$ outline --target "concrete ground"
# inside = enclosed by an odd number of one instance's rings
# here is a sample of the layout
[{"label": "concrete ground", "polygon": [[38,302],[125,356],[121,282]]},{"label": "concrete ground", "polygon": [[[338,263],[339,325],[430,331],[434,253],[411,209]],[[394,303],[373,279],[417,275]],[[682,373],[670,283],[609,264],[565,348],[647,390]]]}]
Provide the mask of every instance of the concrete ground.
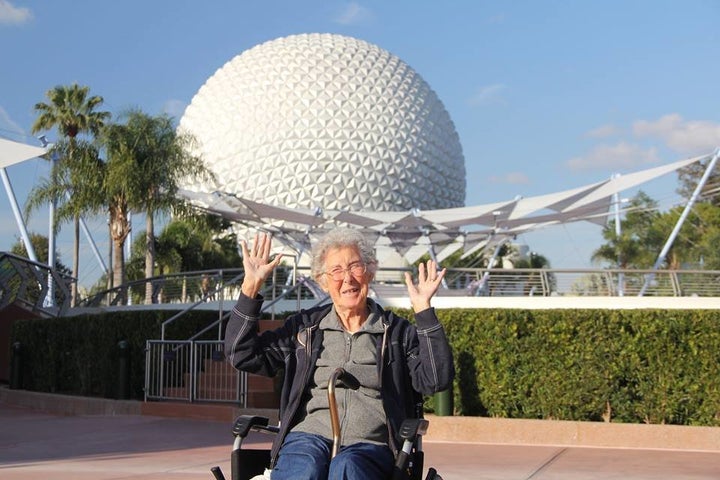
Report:
[{"label": "concrete ground", "polygon": [[[229,423],[221,421],[176,418],[147,415],[58,415],[0,402],[0,477],[4,480],[51,480],[162,479],[166,480],[211,479],[210,467],[219,466],[230,480],[229,458],[232,440]],[[566,480],[615,479],[631,480],[648,479],[720,479],[720,451],[699,451],[671,449],[601,448],[542,445],[518,445],[471,442],[425,441],[424,446],[428,465],[436,468],[445,480],[479,479],[492,480]],[[268,437],[258,434],[246,444],[268,444]]]}]

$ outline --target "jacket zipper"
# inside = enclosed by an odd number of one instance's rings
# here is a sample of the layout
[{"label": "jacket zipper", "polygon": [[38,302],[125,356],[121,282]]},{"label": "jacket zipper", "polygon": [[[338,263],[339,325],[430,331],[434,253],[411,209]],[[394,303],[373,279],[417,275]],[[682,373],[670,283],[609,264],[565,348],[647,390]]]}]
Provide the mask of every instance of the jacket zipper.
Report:
[{"label": "jacket zipper", "polygon": [[[317,325],[312,325],[301,331],[305,333],[305,342],[303,343],[300,338],[300,331],[297,335],[297,340],[304,346],[306,357],[303,373],[302,386],[303,390],[307,384],[311,367],[312,335],[312,331]],[[294,417],[297,410],[297,404],[294,409],[288,417],[288,423],[290,423]],[[277,453],[271,460],[271,468],[274,468],[277,457]],[[301,392],[299,396],[303,396]],[[288,433],[286,432],[284,436]]]},{"label": "jacket zipper", "polygon": [[[383,322],[383,333],[380,357],[379,379],[380,391],[383,392],[383,384],[385,360],[387,341],[387,337],[389,325],[385,322]],[[397,455],[397,447],[394,436],[394,433],[390,423],[386,407],[385,409],[386,427],[388,434],[388,445],[393,452],[394,455]],[[385,402],[383,399],[383,408],[385,406]]]}]

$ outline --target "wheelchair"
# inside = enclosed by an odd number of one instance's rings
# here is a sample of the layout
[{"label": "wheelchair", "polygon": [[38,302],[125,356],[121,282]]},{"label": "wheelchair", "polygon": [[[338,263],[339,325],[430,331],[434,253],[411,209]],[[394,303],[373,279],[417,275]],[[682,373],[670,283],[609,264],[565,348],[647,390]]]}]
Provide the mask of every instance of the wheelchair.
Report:
[{"label": "wheelchair", "polygon": [[[240,480],[271,479],[268,469],[271,459],[270,450],[242,449],[242,443],[251,431],[273,434],[279,433],[279,426],[270,425],[267,417],[248,415],[240,415],[235,421],[232,428],[234,439],[231,455],[231,480]],[[422,449],[422,437],[427,431],[429,421],[423,418],[406,419],[402,424],[399,433],[403,446],[396,456],[393,472],[389,480],[422,480],[424,457]],[[327,391],[332,433],[331,459],[335,456],[339,450],[341,433],[337,404],[335,398],[335,386],[341,381],[347,388],[358,389],[359,385],[356,379],[347,373],[341,368],[337,368],[330,377]],[[428,469],[424,480],[443,480],[433,467]],[[216,480],[227,480],[219,466],[215,466],[210,470]]]}]

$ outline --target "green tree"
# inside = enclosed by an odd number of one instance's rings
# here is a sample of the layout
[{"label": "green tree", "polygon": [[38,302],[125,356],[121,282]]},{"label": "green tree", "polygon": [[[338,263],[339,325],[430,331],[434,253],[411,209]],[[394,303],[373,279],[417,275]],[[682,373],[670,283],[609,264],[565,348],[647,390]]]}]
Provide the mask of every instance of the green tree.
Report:
[{"label": "green tree", "polygon": [[[48,237],[37,233],[30,233],[29,236],[30,242],[34,250],[38,256],[38,258],[48,258],[49,248],[49,244]],[[18,240],[11,246],[10,252],[15,255],[28,258],[28,253],[22,241]],[[67,266],[63,264],[59,256],[56,256],[54,268],[63,275],[70,275],[71,271]]]},{"label": "green tree", "polygon": [[[112,125],[107,128],[104,137],[104,144],[108,154],[107,192],[116,210],[111,209],[110,218],[115,254],[114,268],[119,268],[115,275],[115,284],[120,284],[124,279],[122,246],[129,233],[128,215],[130,210],[144,212],[146,221],[145,271],[147,277],[153,276],[155,260],[155,216],[161,213],[182,211],[186,206],[177,196],[181,180],[198,176],[210,177],[210,173],[199,158],[188,152],[193,141],[192,137],[178,133],[171,117],[166,115],[152,116],[134,109],[124,115],[125,123]],[[146,291],[146,302],[151,303],[152,289],[149,284]]]},{"label": "green tree", "polygon": [[606,262],[613,267],[625,269],[632,268],[650,268],[653,264],[658,253],[662,249],[663,239],[663,234],[656,223],[661,214],[657,210],[657,202],[641,190],[631,200],[626,214],[621,224],[621,234],[617,236],[614,219],[610,220],[603,229],[602,234],[606,242],[593,252],[591,259],[595,262]]},{"label": "green tree", "polygon": [[[605,261],[614,267],[626,269],[648,269],[654,266],[668,239],[676,225],[685,207],[680,205],[662,213],[657,211],[657,203],[641,191],[632,200],[627,214],[622,222],[621,236],[616,235],[614,221],[610,221],[603,231],[603,236],[606,242],[593,253],[593,261]],[[694,268],[715,269],[720,268],[720,253],[717,247],[720,236],[720,207],[710,202],[702,201],[696,203],[684,222],[664,258],[664,267],[673,270],[684,268]]]},{"label": "green tree", "polygon": [[130,212],[130,203],[132,183],[131,177],[138,174],[133,168],[133,155],[132,146],[134,142],[132,135],[127,129],[125,125],[113,123],[105,127],[100,137],[100,142],[107,154],[107,167],[102,189],[107,205],[109,220],[110,241],[112,242],[112,273],[110,286],[120,286],[124,284],[126,278],[125,271],[124,244],[131,231]]},{"label": "green tree", "polygon": [[[688,264],[695,265],[700,268],[715,269],[720,268],[720,262],[718,262],[718,238],[720,227],[720,219],[717,212],[720,207],[720,169],[716,166],[714,171],[710,174],[694,206],[692,213],[688,219],[698,235],[691,236],[692,240],[688,246],[687,256],[682,260]],[[679,186],[677,192],[687,199],[691,197],[708,166],[710,159],[700,162],[696,162],[678,171]],[[690,232],[683,226],[680,235],[685,238]]]},{"label": "green tree", "polygon": [[514,263],[515,268],[528,268],[537,269],[550,268],[550,262],[548,258],[538,253],[534,252],[530,252],[527,257],[516,260]]},{"label": "green tree", "polygon": [[[87,190],[79,185],[71,185],[70,182],[84,182],[86,164],[81,164],[80,156],[86,157],[87,152],[82,153],[78,143],[78,136],[84,134],[96,136],[110,117],[110,112],[98,111],[103,102],[102,96],[89,96],[89,87],[73,84],[68,86],[59,85],[46,92],[47,103],[39,102],[34,107],[37,116],[31,128],[33,134],[54,129],[58,131],[60,138],[68,142],[58,147],[58,163],[62,165],[59,171],[51,175],[51,181],[57,180],[68,181],[63,186],[72,187],[71,198],[67,203],[67,209],[73,212],[74,225],[73,276],[77,278],[79,267],[79,244],[80,240],[79,225],[80,218],[87,210],[82,201],[72,198],[76,191]],[[77,301],[77,284],[73,283],[71,305],[75,305]],[[53,198],[59,200],[63,196],[53,192]],[[55,191],[57,185],[50,188]]]},{"label": "green tree", "polygon": [[[681,268],[702,269],[720,269],[720,252],[717,247],[720,236],[720,207],[708,202],[700,202],[695,204],[692,210],[685,220],[666,257],[665,262],[667,268],[676,270]],[[651,228],[657,232],[658,236],[662,235],[663,239],[668,237],[676,225],[684,208],[683,206],[678,206],[659,216]]]},{"label": "green tree", "polygon": [[[536,252],[529,252],[528,255],[513,260],[513,264],[514,268],[523,269],[549,269],[551,266],[549,259],[545,256]],[[535,293],[541,295],[542,278],[540,272],[530,272],[525,282],[524,295],[531,295]],[[554,273],[545,272],[545,276],[547,283],[546,287],[550,292],[557,291],[557,279]]]},{"label": "green tree", "polygon": [[39,102],[33,108],[38,115],[31,129],[32,133],[51,130],[56,127],[61,136],[73,140],[80,134],[87,133],[96,136],[102,128],[106,120],[110,119],[110,113],[105,111],[97,111],[104,101],[101,96],[89,96],[89,87],[74,84],[67,86],[57,86],[45,93],[49,103]]},{"label": "green tree", "polygon": [[[176,272],[230,268],[238,268],[242,263],[238,250],[236,234],[228,232],[229,223],[219,217],[208,215],[198,215],[174,219],[166,225],[155,240],[156,266],[153,276]],[[128,265],[128,277],[132,280],[142,279],[144,274],[145,248],[144,232],[137,235],[133,243],[132,257]]]},{"label": "green tree", "polygon": [[689,252],[689,256],[683,260],[687,263],[702,269],[720,270],[720,249],[717,248],[720,243],[720,205],[704,202],[695,205],[693,212],[695,215],[690,219],[697,234],[697,238]]},{"label": "green tree", "polygon": [[[711,159],[709,159],[699,162],[695,162],[683,168],[678,171],[678,180],[680,185],[677,192],[685,198],[689,199],[696,188],[700,180],[704,174]],[[716,167],[709,177],[700,194],[698,201],[712,204],[716,206],[720,206],[720,168]]]},{"label": "green tree", "polygon": [[193,226],[194,230],[203,238],[202,259],[202,269],[230,268],[238,268],[242,266],[242,260],[239,250],[239,243],[236,235],[231,229],[231,223],[219,216],[202,214],[190,216],[189,220]]},{"label": "green tree", "polygon": [[[87,140],[77,139],[71,142],[67,139],[62,139],[49,149],[49,155],[57,160],[52,163],[49,177],[41,180],[33,188],[29,194],[25,209],[27,215],[51,202],[56,208],[52,227],[57,233],[60,224],[70,221],[74,222],[73,268],[72,275],[77,279],[79,267],[79,220],[82,215],[100,212],[103,207],[102,183],[104,164],[100,159],[96,147]],[[74,281],[71,287],[71,305],[75,305],[77,301],[77,285]]]}]

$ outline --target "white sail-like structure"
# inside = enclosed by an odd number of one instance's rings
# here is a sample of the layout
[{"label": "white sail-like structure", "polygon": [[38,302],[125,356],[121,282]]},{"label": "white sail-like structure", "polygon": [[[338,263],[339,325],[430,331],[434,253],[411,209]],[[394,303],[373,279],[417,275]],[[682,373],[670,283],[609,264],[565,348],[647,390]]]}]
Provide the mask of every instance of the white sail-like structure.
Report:
[{"label": "white sail-like structure", "polygon": [[411,261],[413,247],[422,247],[426,252],[429,245],[438,250],[454,251],[461,248],[465,251],[487,245],[537,229],[579,221],[586,221],[603,225],[607,220],[607,216],[613,213],[610,208],[614,194],[627,190],[694,163],[707,159],[712,155],[703,155],[665,165],[611,178],[607,180],[555,193],[473,206],[433,210],[377,211],[328,210],[282,207],[249,200],[227,192],[201,192],[182,190],[179,194],[197,207],[250,228],[271,233],[280,241],[294,248],[307,249],[313,236],[338,225],[345,225],[362,230],[381,248],[391,248]]}]

